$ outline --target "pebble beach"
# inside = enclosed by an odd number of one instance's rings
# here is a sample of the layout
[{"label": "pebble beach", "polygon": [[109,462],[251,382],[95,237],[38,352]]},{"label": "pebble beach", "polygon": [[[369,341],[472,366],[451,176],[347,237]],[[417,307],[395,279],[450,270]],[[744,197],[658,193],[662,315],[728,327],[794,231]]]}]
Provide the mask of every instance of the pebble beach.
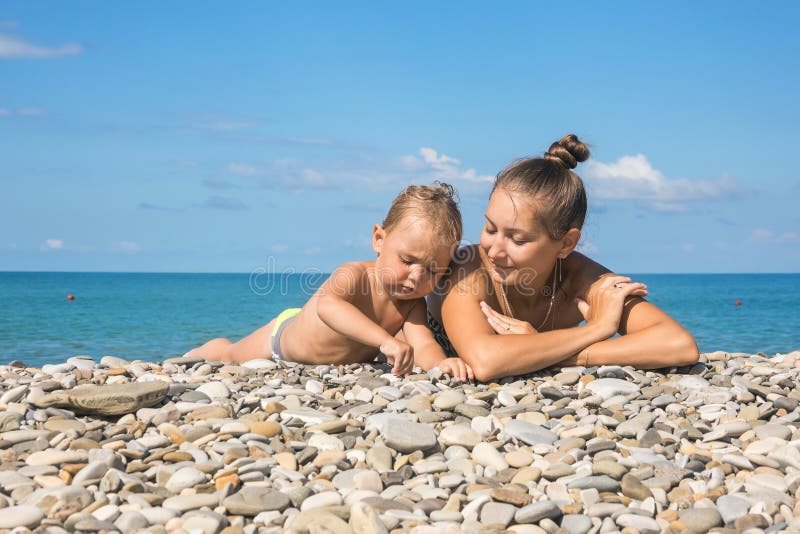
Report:
[{"label": "pebble beach", "polygon": [[387,365],[310,366],[254,360],[238,366],[185,357],[157,363],[77,356],[36,369],[16,361],[0,367],[0,532],[241,533],[484,533],[553,534],[557,533],[800,532],[800,506],[796,500],[800,477],[800,351],[772,356],[717,352],[704,354],[692,368],[645,371],[620,366],[562,368],[489,383],[460,383],[435,369],[401,378],[391,374]]}]

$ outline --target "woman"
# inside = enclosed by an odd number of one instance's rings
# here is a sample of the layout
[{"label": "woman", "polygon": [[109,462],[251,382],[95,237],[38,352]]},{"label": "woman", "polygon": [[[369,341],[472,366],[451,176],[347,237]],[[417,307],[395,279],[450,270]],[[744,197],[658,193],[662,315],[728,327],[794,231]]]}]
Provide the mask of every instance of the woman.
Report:
[{"label": "woman", "polygon": [[457,354],[472,368],[477,379],[483,381],[531,372],[553,365],[565,366],[614,364],[653,368],[696,363],[699,353],[693,336],[671,317],[643,298],[648,293],[645,285],[617,275],[573,249],[578,245],[587,207],[586,193],[582,181],[571,169],[589,157],[589,150],[573,133],[552,144],[543,157],[518,160],[499,173],[489,200],[479,245],[463,248],[454,264],[454,270],[436,294],[429,297],[429,324],[446,351]]}]

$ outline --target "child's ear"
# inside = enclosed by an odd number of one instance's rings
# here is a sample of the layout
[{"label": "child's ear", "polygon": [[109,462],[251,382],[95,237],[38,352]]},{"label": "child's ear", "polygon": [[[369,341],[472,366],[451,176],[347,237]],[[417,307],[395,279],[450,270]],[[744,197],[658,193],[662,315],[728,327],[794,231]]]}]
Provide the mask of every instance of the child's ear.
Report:
[{"label": "child's ear", "polygon": [[372,241],[373,249],[376,254],[380,254],[382,250],[383,242],[386,236],[386,232],[380,224],[375,224],[373,230]]},{"label": "child's ear", "polygon": [[575,228],[571,228],[564,236],[561,241],[561,248],[558,254],[559,258],[566,258],[575,248],[579,242],[581,235],[580,229]]}]

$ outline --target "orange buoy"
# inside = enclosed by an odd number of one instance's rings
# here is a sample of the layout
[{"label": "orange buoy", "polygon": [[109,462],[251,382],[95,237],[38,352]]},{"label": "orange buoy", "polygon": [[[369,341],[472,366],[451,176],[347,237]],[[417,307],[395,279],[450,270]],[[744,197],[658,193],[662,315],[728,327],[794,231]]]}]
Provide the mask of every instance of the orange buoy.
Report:
[{"label": "orange buoy", "polygon": [[71,301],[75,300],[75,296],[72,294],[68,294],[67,296],[67,300]]},{"label": "orange buoy", "polygon": [[735,302],[735,306],[740,306],[742,305],[742,301],[738,299]]}]

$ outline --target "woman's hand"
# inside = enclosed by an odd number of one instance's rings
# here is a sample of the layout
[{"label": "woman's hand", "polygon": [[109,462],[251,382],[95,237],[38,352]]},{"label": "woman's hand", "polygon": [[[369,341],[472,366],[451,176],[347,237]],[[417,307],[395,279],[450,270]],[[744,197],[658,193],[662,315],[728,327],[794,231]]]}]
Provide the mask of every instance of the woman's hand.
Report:
[{"label": "woman's hand", "polygon": [[495,311],[482,300],[480,306],[490,325],[496,333],[501,335],[512,334],[533,334],[538,332],[530,323],[520,320],[512,318]]},{"label": "woman's hand", "polygon": [[618,330],[626,299],[630,296],[644,296],[648,294],[646,285],[638,282],[631,282],[630,278],[622,276],[608,276],[594,284],[589,289],[586,300],[577,297],[576,302],[579,310],[588,325],[596,327],[601,331],[606,339],[613,336]]},{"label": "woman's hand", "polygon": [[473,369],[460,358],[456,357],[450,357],[452,358],[447,358],[438,362],[436,366],[444,372],[463,382],[475,380],[474,379]]},{"label": "woman's hand", "polygon": [[401,376],[407,375],[411,373],[414,364],[413,347],[410,345],[391,336],[383,343],[379,347],[380,352],[386,356],[388,363],[393,364],[392,373]]}]

